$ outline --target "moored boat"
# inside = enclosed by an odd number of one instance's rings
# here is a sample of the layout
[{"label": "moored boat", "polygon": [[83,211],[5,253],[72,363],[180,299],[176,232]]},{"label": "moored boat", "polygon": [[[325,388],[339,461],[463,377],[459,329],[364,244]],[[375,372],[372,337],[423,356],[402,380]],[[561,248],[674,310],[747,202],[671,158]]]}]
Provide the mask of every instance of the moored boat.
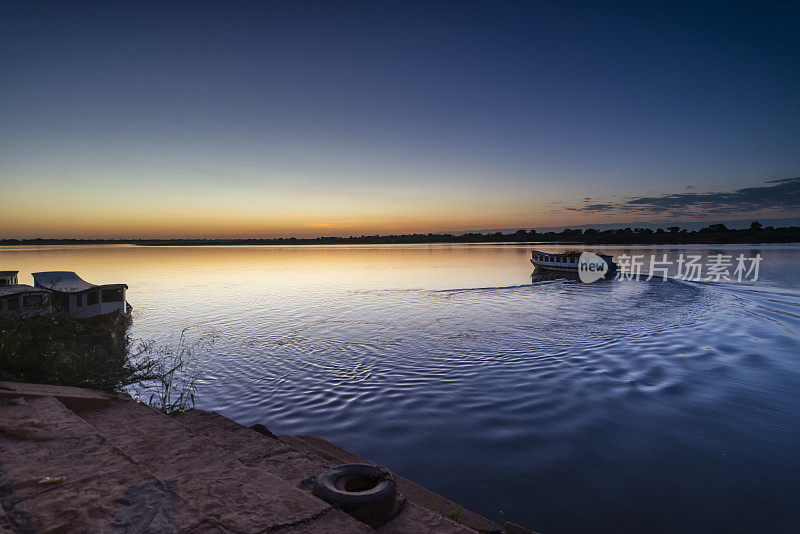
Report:
[{"label": "moored boat", "polygon": [[4,284],[0,285],[0,314],[8,317],[25,318],[49,314],[52,310],[49,292],[40,288],[36,288],[29,285],[13,283],[15,284]]},{"label": "moored boat", "polygon": [[121,318],[128,318],[132,308],[126,301],[126,291],[129,287],[125,284],[109,284],[97,285],[84,281],[76,273],[68,271],[51,271],[47,272],[32,273],[36,287],[46,289],[52,293],[52,301],[54,309],[67,314],[74,319],[103,320],[109,319],[115,323]]},{"label": "moored boat", "polygon": [[18,278],[17,276],[19,271],[0,271],[0,286],[13,285],[18,285]]}]

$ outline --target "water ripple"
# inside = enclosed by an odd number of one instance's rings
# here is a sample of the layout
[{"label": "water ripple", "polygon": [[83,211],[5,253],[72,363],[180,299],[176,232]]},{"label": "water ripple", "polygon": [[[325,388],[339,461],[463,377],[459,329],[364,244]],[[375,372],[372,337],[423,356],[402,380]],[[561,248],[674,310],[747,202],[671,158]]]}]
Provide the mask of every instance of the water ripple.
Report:
[{"label": "water ripple", "polygon": [[[173,321],[167,311],[146,308],[135,329],[193,326],[197,331],[216,330],[222,337],[204,357],[206,373],[197,396],[199,407],[218,411],[245,424],[266,423],[275,433],[318,433],[494,519],[502,508],[510,518],[545,532],[626,531],[780,531],[800,518],[794,504],[800,500],[795,474],[800,470],[800,396],[800,295],[791,282],[796,269],[767,271],[759,284],[718,284],[681,281],[604,281],[587,285],[558,280],[528,284],[513,283],[525,277],[473,277],[469,270],[458,283],[441,282],[444,270],[438,267],[428,287],[411,287],[419,281],[409,275],[405,288],[379,277],[329,287],[321,281],[262,289],[244,282],[205,307],[185,305]],[[513,266],[526,258],[511,250],[504,261]],[[345,267],[320,280],[345,279]],[[789,265],[798,264],[800,250],[792,250]]]}]

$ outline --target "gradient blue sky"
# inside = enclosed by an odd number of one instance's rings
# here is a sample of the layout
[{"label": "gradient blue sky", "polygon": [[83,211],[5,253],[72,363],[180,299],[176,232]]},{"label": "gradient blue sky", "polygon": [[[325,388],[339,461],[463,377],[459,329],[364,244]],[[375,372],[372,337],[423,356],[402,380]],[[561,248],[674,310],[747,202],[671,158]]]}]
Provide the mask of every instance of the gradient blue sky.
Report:
[{"label": "gradient blue sky", "polygon": [[[667,3],[403,2],[178,2],[83,3],[26,1],[0,3],[0,237],[296,236],[545,226],[651,220],[799,216],[800,206],[796,177],[800,176],[800,3]],[[680,194],[707,195],[700,204],[673,202],[669,210],[636,201]],[[738,203],[737,190],[765,190],[760,202]],[[707,209],[721,193],[728,203]],[[624,208],[632,199],[638,210]]]}]

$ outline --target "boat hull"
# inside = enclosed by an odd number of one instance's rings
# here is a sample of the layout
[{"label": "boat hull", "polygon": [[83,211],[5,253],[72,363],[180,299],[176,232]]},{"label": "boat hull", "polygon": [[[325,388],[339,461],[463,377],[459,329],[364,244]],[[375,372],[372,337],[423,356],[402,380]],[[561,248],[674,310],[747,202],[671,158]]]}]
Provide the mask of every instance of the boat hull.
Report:
[{"label": "boat hull", "polygon": [[[538,262],[531,259],[531,263],[538,269],[563,273],[571,273],[577,275],[579,272],[577,265],[575,267],[569,266],[562,266],[543,263]],[[617,268],[617,263],[613,262],[607,262],[609,268],[605,275],[605,279],[616,274]]]},{"label": "boat hull", "polygon": [[126,327],[131,323],[132,319],[131,311],[132,307],[126,303],[126,311],[115,310],[109,313],[76,319],[77,320],[84,323],[98,325],[102,325],[111,328]]},{"label": "boat hull", "polygon": [[537,262],[533,260],[530,260],[533,265],[537,268],[542,269],[553,271],[563,272],[578,273],[578,269],[577,264],[575,267],[567,266],[559,266]]}]

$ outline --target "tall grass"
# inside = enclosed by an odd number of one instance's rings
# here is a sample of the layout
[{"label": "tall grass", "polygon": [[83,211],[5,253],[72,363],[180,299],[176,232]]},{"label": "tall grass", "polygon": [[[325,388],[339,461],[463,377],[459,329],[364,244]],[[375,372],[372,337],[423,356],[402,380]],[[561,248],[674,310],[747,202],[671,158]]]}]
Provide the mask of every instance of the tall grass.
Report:
[{"label": "tall grass", "polygon": [[131,359],[139,365],[144,365],[152,378],[139,381],[128,388],[134,397],[141,400],[169,415],[175,414],[194,407],[195,403],[196,384],[201,375],[198,363],[198,356],[212,345],[216,339],[214,336],[203,336],[193,341],[187,340],[187,330],[183,330],[177,339],[170,338],[160,343],[153,341],[141,341]]}]

